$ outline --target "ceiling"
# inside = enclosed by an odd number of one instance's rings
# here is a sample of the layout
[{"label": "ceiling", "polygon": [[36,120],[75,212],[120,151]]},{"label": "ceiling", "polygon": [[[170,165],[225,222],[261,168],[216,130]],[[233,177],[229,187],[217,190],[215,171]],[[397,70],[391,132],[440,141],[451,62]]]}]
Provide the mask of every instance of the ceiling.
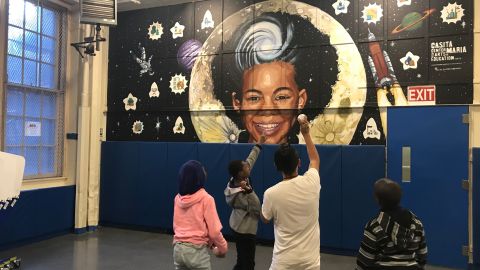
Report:
[{"label": "ceiling", "polygon": [[[195,0],[132,0],[118,0],[117,3],[118,10],[119,12],[138,9],[142,9],[161,6],[165,6],[178,4],[191,2],[195,2]],[[140,2],[140,4],[136,3],[134,2]]]}]

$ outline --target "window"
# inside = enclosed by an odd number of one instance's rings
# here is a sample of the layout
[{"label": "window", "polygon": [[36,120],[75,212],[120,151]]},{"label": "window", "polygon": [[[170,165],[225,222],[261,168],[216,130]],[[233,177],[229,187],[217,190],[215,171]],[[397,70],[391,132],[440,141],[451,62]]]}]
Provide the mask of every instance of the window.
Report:
[{"label": "window", "polygon": [[6,62],[7,79],[5,100],[4,151],[24,156],[26,160],[25,179],[62,176],[63,146],[63,101],[64,97],[63,84],[63,62],[64,48],[63,33],[65,25],[64,11],[49,6],[45,6],[38,2],[33,3],[25,0],[10,0],[8,10],[8,38]]}]

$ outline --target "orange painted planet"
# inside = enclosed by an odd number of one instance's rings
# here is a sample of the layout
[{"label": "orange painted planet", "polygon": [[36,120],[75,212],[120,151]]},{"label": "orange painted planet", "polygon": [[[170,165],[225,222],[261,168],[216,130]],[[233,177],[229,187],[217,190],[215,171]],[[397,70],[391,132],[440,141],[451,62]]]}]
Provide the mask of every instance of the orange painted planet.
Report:
[{"label": "orange painted planet", "polygon": [[423,12],[423,15],[417,12],[412,12],[407,14],[403,19],[401,24],[396,27],[392,30],[392,34],[396,34],[400,33],[404,31],[411,31],[419,29],[422,25],[422,22],[427,18],[434,12],[436,11],[434,8],[430,9]]}]

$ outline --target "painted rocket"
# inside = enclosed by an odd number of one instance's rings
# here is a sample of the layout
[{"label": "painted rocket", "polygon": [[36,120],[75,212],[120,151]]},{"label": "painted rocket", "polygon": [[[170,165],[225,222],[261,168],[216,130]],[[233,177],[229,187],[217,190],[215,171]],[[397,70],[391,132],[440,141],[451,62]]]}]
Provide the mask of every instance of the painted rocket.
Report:
[{"label": "painted rocket", "polygon": [[368,56],[368,61],[373,77],[375,81],[375,85],[380,88],[384,88],[385,87],[390,88],[394,83],[398,83],[394,71],[390,58],[387,52],[382,49],[379,42],[376,39],[375,35],[368,30],[369,32],[368,38],[370,42],[369,44],[370,56]]},{"label": "painted rocket", "polygon": [[370,42],[369,43],[370,56],[368,57],[368,61],[377,89],[377,98],[384,135],[387,136],[387,112],[386,108],[392,105],[386,94],[390,93],[393,97],[394,105],[404,106],[409,104],[402,89],[395,75],[392,63],[387,52],[383,50],[373,33],[371,33],[369,29],[369,34],[368,38]]}]

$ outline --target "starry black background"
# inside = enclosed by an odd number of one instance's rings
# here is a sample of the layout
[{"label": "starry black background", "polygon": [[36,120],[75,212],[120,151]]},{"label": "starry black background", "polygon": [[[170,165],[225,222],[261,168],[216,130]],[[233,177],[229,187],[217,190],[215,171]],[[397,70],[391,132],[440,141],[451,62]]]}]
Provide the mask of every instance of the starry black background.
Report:
[{"label": "starry black background", "polygon": [[[188,86],[183,94],[173,94],[169,87],[171,76],[182,74],[189,82],[191,73],[178,63],[177,51],[186,40],[195,39],[203,43],[210,35],[213,29],[200,29],[201,22],[206,11],[210,10],[216,27],[229,16],[242,9],[260,1],[254,0],[207,0],[179,5],[138,10],[119,13],[117,26],[110,30],[107,134],[107,140],[180,141],[198,141],[188,110]],[[457,4],[462,5],[465,14],[461,21],[454,24],[443,23],[440,16],[442,8],[453,1],[443,0],[413,0],[410,6],[397,7],[397,0],[350,0],[349,13],[336,15],[332,5],[338,0],[305,0],[304,2],[325,11],[342,24],[350,34],[361,54],[367,75],[367,97],[362,117],[351,144],[385,144],[384,134],[380,139],[364,139],[362,133],[368,120],[373,117],[380,131],[382,129],[373,78],[367,61],[369,53],[368,30],[374,33],[383,50],[389,54],[397,77],[405,92],[409,85],[435,84],[437,89],[437,104],[470,104],[473,100],[473,0],[455,0]],[[309,101],[304,111],[310,118],[322,112],[332,94],[327,92],[335,82],[337,70],[329,39],[306,35],[295,48],[312,57],[311,71],[303,74],[302,85],[309,90]],[[222,101],[227,109],[227,115],[242,128],[239,116],[232,110],[231,92],[238,89],[240,83],[232,74],[235,45],[224,40],[216,55],[212,55],[212,75],[216,97]],[[439,63],[447,66],[455,64],[459,69],[440,71],[431,65],[430,58],[431,43],[451,40],[455,46],[467,46],[467,53],[456,55],[456,60]],[[425,18],[418,29],[394,34],[393,30],[402,23],[404,16],[411,12],[417,12],[421,14],[428,9],[436,9],[433,13]],[[383,18],[374,25],[362,22],[362,11],[365,6],[374,3],[381,5],[383,10]],[[140,47],[145,47],[147,58],[153,55],[151,63],[154,74],[139,75],[140,68],[129,52],[140,55]],[[404,70],[400,60],[409,51],[420,57],[417,69]],[[162,23],[164,35],[158,40],[149,40],[148,35],[148,28],[154,22]],[[138,99],[136,111],[125,111],[123,100],[130,92]],[[186,27],[182,38],[173,39],[170,29],[177,21]],[[185,134],[174,134],[172,130],[178,116],[182,118],[185,126]],[[144,122],[144,131],[140,134],[133,134],[132,125],[136,120]],[[153,82],[157,83],[161,97],[151,99],[148,95]],[[256,20],[255,8],[244,15]],[[283,11],[289,9],[288,1],[283,0]],[[352,111],[357,108],[346,109]]]}]

